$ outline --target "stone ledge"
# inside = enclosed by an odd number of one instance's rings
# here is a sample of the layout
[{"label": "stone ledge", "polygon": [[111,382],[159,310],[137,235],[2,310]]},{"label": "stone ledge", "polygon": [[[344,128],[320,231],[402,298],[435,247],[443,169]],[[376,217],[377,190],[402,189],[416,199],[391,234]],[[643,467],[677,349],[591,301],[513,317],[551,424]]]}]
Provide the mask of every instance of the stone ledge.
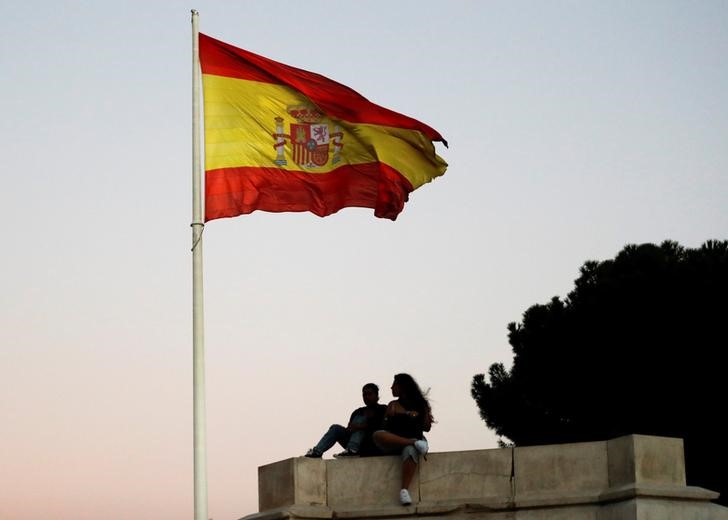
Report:
[{"label": "stone ledge", "polygon": [[[728,508],[709,502],[719,497],[718,493],[697,487],[686,486],[682,439],[632,435],[607,441],[442,453],[431,453],[426,461],[421,461],[410,489],[414,504],[405,508],[397,503],[402,460],[396,456],[326,460],[297,457],[259,467],[259,504],[261,512],[247,516],[244,520],[280,520],[291,518],[316,520],[369,518],[378,519],[413,516],[526,520],[624,520],[663,519],[728,520]],[[664,511],[676,511],[665,516]]]},{"label": "stone ledge", "polygon": [[515,502],[515,508],[525,508],[544,507],[563,506],[599,504],[601,495],[597,493],[583,494],[547,493],[540,494],[536,493],[531,494],[517,495]]},{"label": "stone ledge", "polygon": [[243,517],[248,520],[278,520],[291,517],[290,507],[279,507],[281,508],[272,509],[262,512],[254,513]]},{"label": "stone ledge", "polygon": [[376,509],[343,509],[335,511],[335,518],[345,518],[349,519],[360,518],[393,518],[409,516],[413,516],[417,514],[417,506],[400,506],[395,507]]},{"label": "stone ledge", "polygon": [[450,513],[458,511],[471,512],[498,511],[511,510],[515,508],[514,502],[509,499],[493,500],[491,499],[487,500],[476,498],[470,499],[463,499],[444,501],[433,503],[422,503],[418,505],[418,509],[429,514],[433,514]]},{"label": "stone ledge", "polygon": [[601,502],[621,501],[639,497],[644,497],[663,498],[667,497],[678,500],[686,500],[709,501],[719,498],[719,493],[703,488],[691,486],[656,486],[642,485],[638,486],[630,485],[619,488],[613,488],[599,496]]}]

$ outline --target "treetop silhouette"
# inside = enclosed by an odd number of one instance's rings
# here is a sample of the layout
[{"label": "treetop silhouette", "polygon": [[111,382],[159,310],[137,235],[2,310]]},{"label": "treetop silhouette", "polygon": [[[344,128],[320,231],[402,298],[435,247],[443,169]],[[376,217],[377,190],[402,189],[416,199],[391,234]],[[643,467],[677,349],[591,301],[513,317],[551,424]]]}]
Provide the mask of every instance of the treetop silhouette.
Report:
[{"label": "treetop silhouette", "polygon": [[508,324],[508,337],[514,356],[510,371],[501,363],[492,364],[486,375],[474,375],[471,393],[487,426],[504,439],[518,446],[600,440],[633,433],[684,438],[689,483],[722,492],[721,503],[728,499],[728,447],[724,444],[728,431],[722,420],[728,379],[724,359],[728,345],[728,241],[708,241],[694,250],[668,240],[659,244],[627,245],[613,260],[585,262],[572,290],[565,299],[555,297],[545,304],[534,305],[525,312],[521,322]]}]

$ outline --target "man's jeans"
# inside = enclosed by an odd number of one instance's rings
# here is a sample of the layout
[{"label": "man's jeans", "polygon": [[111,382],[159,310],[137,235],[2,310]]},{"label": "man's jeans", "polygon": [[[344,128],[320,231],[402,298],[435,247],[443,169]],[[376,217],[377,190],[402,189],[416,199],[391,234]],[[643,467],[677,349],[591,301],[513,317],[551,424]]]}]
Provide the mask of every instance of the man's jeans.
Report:
[{"label": "man's jeans", "polygon": [[[361,430],[350,432],[344,427],[335,423],[327,431],[313,449],[315,453],[321,455],[333,446],[337,442],[343,447],[350,452],[357,453],[360,451],[361,444],[364,439],[366,432]],[[352,424],[362,426],[366,425],[366,417],[362,415],[357,415],[352,419]]]}]

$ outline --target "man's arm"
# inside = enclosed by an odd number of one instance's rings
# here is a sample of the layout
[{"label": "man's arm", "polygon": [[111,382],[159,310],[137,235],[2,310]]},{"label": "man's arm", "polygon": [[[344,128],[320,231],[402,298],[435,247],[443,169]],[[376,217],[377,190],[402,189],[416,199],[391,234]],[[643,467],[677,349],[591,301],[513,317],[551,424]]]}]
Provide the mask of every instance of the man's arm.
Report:
[{"label": "man's arm", "polygon": [[367,429],[368,419],[365,411],[360,408],[351,413],[349,422],[347,426],[347,430],[351,432],[366,430]]}]

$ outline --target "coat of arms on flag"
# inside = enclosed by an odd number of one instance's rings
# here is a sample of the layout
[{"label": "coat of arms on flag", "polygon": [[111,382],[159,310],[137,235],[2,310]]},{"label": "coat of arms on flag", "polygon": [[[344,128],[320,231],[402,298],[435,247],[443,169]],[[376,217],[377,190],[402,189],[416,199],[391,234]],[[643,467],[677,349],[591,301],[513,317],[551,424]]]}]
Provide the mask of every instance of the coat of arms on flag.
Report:
[{"label": "coat of arms on flag", "polygon": [[[333,166],[341,160],[341,154],[343,133],[340,126],[329,122],[321,111],[308,105],[288,107],[287,112],[298,122],[290,124],[290,133],[286,134],[284,130],[284,119],[280,117],[275,118],[276,126],[276,131],[272,136],[275,141],[274,147],[278,153],[274,162],[278,165],[286,165],[285,152],[286,139],[290,140],[293,162],[302,168],[311,169],[326,167],[329,162],[330,144],[333,144],[333,154],[331,161]],[[330,132],[332,125],[334,131]]]}]

